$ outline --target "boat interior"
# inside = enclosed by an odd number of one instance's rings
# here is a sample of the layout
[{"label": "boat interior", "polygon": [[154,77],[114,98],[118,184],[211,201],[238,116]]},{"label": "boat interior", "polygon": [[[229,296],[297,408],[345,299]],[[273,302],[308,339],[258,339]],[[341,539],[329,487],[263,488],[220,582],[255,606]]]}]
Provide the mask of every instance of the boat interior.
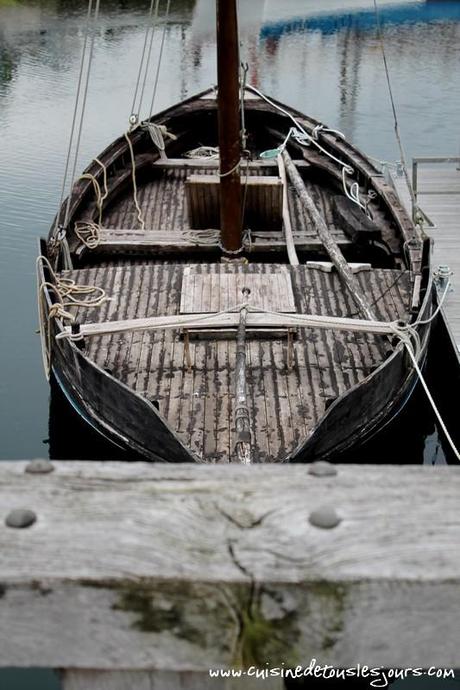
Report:
[{"label": "boat interior", "polygon": [[[134,143],[136,191],[127,147],[122,156],[105,154],[100,157],[107,175],[104,188],[101,165],[93,162],[89,168],[105,195],[98,218],[97,195],[90,180],[81,180],[81,198],[76,204],[68,239],[73,268],[60,267],[59,278],[102,289],[108,298],[96,307],[68,306],[79,324],[102,323],[169,315],[219,314],[248,301],[252,308],[279,314],[302,314],[359,318],[359,309],[326,254],[311,218],[292,185],[283,181],[276,158],[261,158],[260,153],[278,146],[287,130],[268,108],[247,110],[247,149],[239,167],[244,201],[243,252],[232,260],[223,260],[219,236],[219,162],[216,157],[197,155],[207,147],[217,147],[216,112],[208,108],[191,117],[191,106],[187,115],[160,119],[174,134],[160,154],[145,131]],[[235,378],[237,331],[235,327],[203,328],[199,323],[189,328],[123,331],[85,338],[85,355],[105,371],[151,402],[186,446],[204,463],[231,462],[235,451]],[[386,335],[330,329],[283,327],[246,329],[247,393],[254,462],[282,462],[314,431],[331,405],[376,370],[393,351],[394,345]],[[353,204],[345,195],[339,171],[332,174],[316,150],[289,144],[288,149],[311,197],[350,266],[362,292],[380,321],[408,320],[414,288],[397,226],[377,194],[367,194],[368,214],[349,211]],[[289,263],[283,217],[287,205],[299,265]],[[244,288],[250,289],[249,297],[242,297]]]}]

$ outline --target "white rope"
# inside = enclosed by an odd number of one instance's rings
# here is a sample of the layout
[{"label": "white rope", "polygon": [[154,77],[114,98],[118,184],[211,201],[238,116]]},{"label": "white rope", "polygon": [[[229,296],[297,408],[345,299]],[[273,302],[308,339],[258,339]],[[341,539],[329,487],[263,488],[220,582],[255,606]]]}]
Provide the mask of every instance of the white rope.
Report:
[{"label": "white rope", "polygon": [[172,0],[167,0],[167,4],[165,13],[163,19],[163,29],[158,60],[152,96],[150,105],[149,116],[151,118],[153,114],[154,104],[156,96],[163,54],[165,41],[166,31],[169,17],[170,7],[170,1]]},{"label": "white rope", "polygon": [[101,226],[93,221],[77,221],[74,226],[74,231],[79,240],[89,249],[95,249],[100,243],[100,236]]},{"label": "white rope", "polygon": [[344,191],[347,197],[365,211],[367,210],[366,205],[361,202],[359,196],[359,186],[357,182],[353,183],[349,191],[346,183],[345,174],[353,175],[355,171],[351,165],[343,161],[325,149],[318,141],[318,133],[322,130],[333,132],[344,138],[343,134],[337,130],[328,130],[321,125],[315,126],[316,136],[311,135],[307,132],[293,115],[283,108],[275,103],[252,85],[248,85],[247,88],[252,91],[274,108],[285,115],[293,122],[295,126],[291,128],[282,144],[277,148],[280,153],[286,145],[291,136],[302,146],[308,146],[312,144],[325,155],[342,167],[342,179]]},{"label": "white rope", "polygon": [[460,460],[460,453],[455,444],[450,434],[435,402],[431,394],[427,384],[418,364],[410,342],[406,340],[403,340],[406,349],[412,361],[412,363],[426,394],[432,408],[450,446],[457,460]]},{"label": "white rope", "polygon": [[165,151],[165,144],[164,137],[168,138],[172,140],[177,140],[177,136],[170,132],[165,125],[161,125],[156,123],[146,121],[146,122],[141,123],[140,127],[148,132],[154,144],[159,151]]},{"label": "white rope", "polygon": [[[151,0],[149,11],[149,20],[146,25],[143,47],[141,55],[135,88],[133,98],[131,110],[131,117],[135,116],[138,121],[144,94],[147,75],[149,68],[150,58],[155,30],[157,22],[158,14],[159,0],[156,1],[154,12],[154,4],[155,0]],[[144,75],[140,97],[138,103],[138,95],[143,71]],[[150,37],[147,61],[146,56],[147,45]]]},{"label": "white rope", "polygon": [[185,152],[184,157],[190,158],[205,159],[219,159],[219,151],[218,147],[206,146],[200,146]]},{"label": "white rope", "polygon": [[[73,187],[73,181],[75,178],[78,160],[82,132],[87,100],[89,82],[94,51],[94,47],[96,31],[95,29],[99,15],[100,0],[96,0],[92,28],[91,37],[88,60],[86,76],[79,124],[72,171],[70,179]],[[67,201],[64,222],[64,227],[66,227],[68,223],[69,217],[72,187],[67,199]]]},{"label": "white rope", "polygon": [[56,234],[57,229],[59,222],[60,214],[65,192],[66,185],[69,169],[71,155],[76,123],[82,83],[87,46],[92,9],[92,0],[88,0],[88,5],[84,40],[81,57],[78,82],[72,119],[70,135],[62,184],[59,204],[54,227],[53,234]]},{"label": "white rope", "polygon": [[203,230],[189,230],[181,232],[181,237],[185,240],[199,245],[208,246],[218,245],[220,241],[220,230],[205,229]]},{"label": "white rope", "polygon": [[134,202],[137,212],[137,217],[142,230],[146,229],[145,228],[145,222],[143,218],[141,209],[138,202],[137,191],[136,173],[136,169],[135,158],[132,143],[129,137],[129,131],[124,133],[124,136],[127,142],[130,153],[131,161],[132,174],[133,190],[133,198]]},{"label": "white rope", "polygon": [[[46,256],[39,255],[36,260],[37,271],[40,264],[48,269],[52,282],[46,280],[39,283],[38,296],[39,323],[42,346],[42,357],[46,378],[49,379],[50,367],[51,339],[51,319],[57,318],[74,322],[76,317],[68,310],[73,307],[95,308],[112,299],[108,297],[104,289],[97,286],[78,284],[72,279],[58,277]],[[46,318],[45,290],[53,293],[57,301],[50,306]],[[95,295],[86,299],[81,299],[82,295]],[[46,331],[42,330],[46,321]]]},{"label": "white rope", "polygon": [[403,171],[407,188],[411,199],[413,210],[417,209],[417,204],[412,184],[408,173],[405,153],[400,134],[399,125],[396,107],[386,54],[384,39],[377,2],[377,0],[374,0],[374,6],[376,21],[376,29],[382,55],[388,90],[393,116],[395,136],[398,144],[401,158],[401,164]]},{"label": "white rope", "polygon": [[228,176],[240,168],[241,163],[239,160],[231,169],[223,173],[219,171],[218,172],[217,174],[219,178],[222,178]]}]

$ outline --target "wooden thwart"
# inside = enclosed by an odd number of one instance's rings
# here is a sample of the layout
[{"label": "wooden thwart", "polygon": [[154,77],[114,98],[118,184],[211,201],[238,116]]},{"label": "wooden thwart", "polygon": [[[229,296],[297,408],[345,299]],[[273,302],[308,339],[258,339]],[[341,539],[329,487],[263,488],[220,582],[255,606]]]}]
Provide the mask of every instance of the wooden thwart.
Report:
[{"label": "wooden thwart", "polygon": [[[239,310],[233,312],[218,314],[203,313],[190,315],[184,314],[85,324],[79,326],[81,335],[89,337],[93,336],[131,331],[159,329],[177,329],[186,328],[193,329],[204,328],[237,328],[239,324]],[[293,328],[297,327],[331,329],[387,335],[395,333],[395,324],[388,322],[322,316],[306,314],[284,314],[248,312],[246,323],[247,328]],[[64,327],[63,331],[57,335],[57,339],[68,338],[72,335],[70,327]]]}]

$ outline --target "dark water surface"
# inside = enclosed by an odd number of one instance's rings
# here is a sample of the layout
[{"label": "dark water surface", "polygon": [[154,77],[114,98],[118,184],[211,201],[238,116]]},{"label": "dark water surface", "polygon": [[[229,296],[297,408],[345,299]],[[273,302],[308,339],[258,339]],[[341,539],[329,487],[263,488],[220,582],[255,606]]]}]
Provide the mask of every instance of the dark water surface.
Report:
[{"label": "dark water surface", "polygon": [[[37,334],[34,266],[38,237],[46,234],[58,203],[84,33],[85,4],[77,0],[0,1],[0,394],[0,458],[21,458],[47,455],[49,390],[43,375]],[[243,56],[249,63],[249,80],[264,91],[341,131],[368,154],[394,163],[398,155],[371,0],[240,0]],[[407,155],[457,155],[459,148],[460,76],[460,2],[385,2],[381,1],[381,16],[396,102]],[[79,170],[127,127],[142,44],[148,2],[101,0],[101,15],[97,32]],[[172,0],[155,109],[159,110],[216,82],[213,0]],[[369,461],[445,462],[431,414],[419,393],[395,430],[391,427],[378,443],[365,450]],[[448,417],[454,406],[449,392],[457,382],[446,354],[449,346],[441,329],[431,355],[430,380]],[[53,420],[52,436],[55,454],[82,456],[85,450],[76,443],[71,420],[56,414]],[[52,676],[0,674],[0,690],[18,688],[53,689]],[[156,39],[154,58],[160,45]]]},{"label": "dark water surface", "polygon": [[[36,326],[34,262],[38,237],[46,233],[58,203],[84,33],[85,3],[60,0],[23,2],[0,0],[0,256],[1,350],[2,374],[0,378],[1,434],[0,458],[30,457],[47,454],[48,387],[43,377]],[[370,155],[390,161],[399,159],[371,1],[367,0],[283,0],[240,0],[243,58],[249,62],[249,80],[267,92],[343,132]],[[459,141],[460,83],[459,72],[460,2],[395,2],[381,3],[381,15],[400,124],[408,155],[457,154]],[[147,3],[102,1],[79,164],[80,169],[127,127],[142,44]],[[215,83],[214,0],[172,0],[155,109],[162,108]],[[159,47],[160,31],[153,49],[154,63]],[[421,454],[413,452],[410,459],[417,462]]]}]

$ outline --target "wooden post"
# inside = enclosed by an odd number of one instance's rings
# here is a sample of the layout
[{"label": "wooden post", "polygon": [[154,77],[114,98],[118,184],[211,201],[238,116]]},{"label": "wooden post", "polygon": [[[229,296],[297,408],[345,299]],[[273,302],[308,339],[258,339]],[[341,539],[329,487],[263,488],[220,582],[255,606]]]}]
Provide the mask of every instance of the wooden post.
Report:
[{"label": "wooden post", "polygon": [[302,203],[307,210],[320,239],[333,264],[336,268],[342,280],[348,289],[363,316],[369,320],[375,320],[375,316],[363,293],[362,289],[355,278],[345,258],[310,196],[300,175],[288,152],[284,148],[282,155],[286,168],[288,174],[297,192]]},{"label": "wooden post", "polygon": [[241,246],[242,224],[240,172],[239,173],[240,154],[239,85],[239,60],[236,0],[217,0],[217,50],[218,72],[218,120],[220,163],[220,204],[221,242],[224,250],[230,254],[239,250]]}]

